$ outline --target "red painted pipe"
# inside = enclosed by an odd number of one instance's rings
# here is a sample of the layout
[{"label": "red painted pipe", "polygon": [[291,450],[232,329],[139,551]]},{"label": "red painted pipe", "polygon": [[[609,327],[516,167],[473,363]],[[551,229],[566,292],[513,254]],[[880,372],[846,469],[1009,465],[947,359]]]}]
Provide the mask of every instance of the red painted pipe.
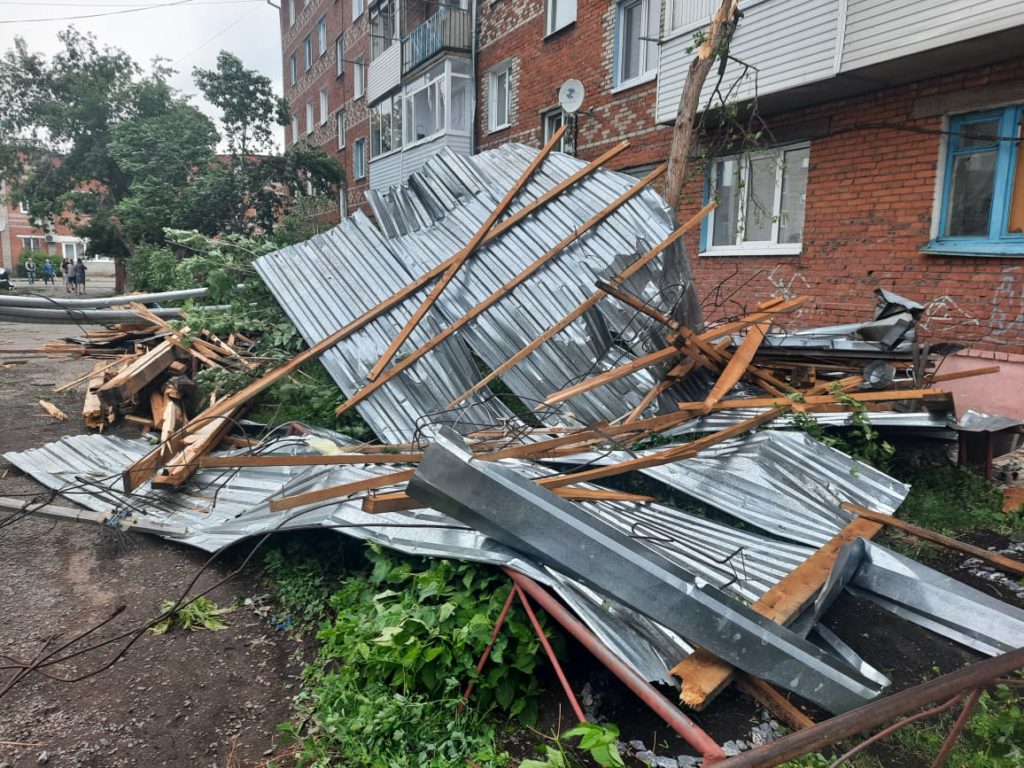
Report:
[{"label": "red painted pipe", "polygon": [[567,697],[579,723],[588,722],[571,686],[539,622],[525,593],[519,585],[515,583],[514,587],[533,626],[535,632],[551,663]]},{"label": "red painted pipe", "polygon": [[[513,585],[493,629],[491,637],[476,666],[476,671],[478,675],[481,673],[492,651],[499,633],[507,617],[508,612],[517,593],[517,591]],[[475,681],[471,680],[467,686],[458,707],[460,711],[463,709],[471,694],[475,686]]]},{"label": "red painted pipe", "polygon": [[686,742],[704,756],[706,765],[726,757],[722,749],[710,736],[651,685],[609,650],[596,636],[555,599],[533,580],[508,568],[504,568],[506,574],[568,632],[572,635]]}]

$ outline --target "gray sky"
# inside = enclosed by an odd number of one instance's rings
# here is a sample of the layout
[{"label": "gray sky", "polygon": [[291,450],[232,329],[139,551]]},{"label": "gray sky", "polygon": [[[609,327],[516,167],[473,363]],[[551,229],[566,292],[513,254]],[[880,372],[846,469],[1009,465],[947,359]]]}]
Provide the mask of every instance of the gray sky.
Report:
[{"label": "gray sky", "polygon": [[[276,94],[282,93],[278,12],[264,0],[188,0],[169,7],[155,7],[175,0],[0,0],[0,51],[10,49],[16,36],[23,37],[31,50],[51,55],[59,48],[57,32],[72,24],[82,32],[92,32],[100,43],[123,49],[145,68],[155,55],[168,59],[177,72],[171,83],[178,89],[193,96],[192,101],[213,118],[216,110],[202,100],[191,79],[193,67],[214,68],[219,50],[226,49],[241,58],[245,66],[271,78]],[[116,14],[71,20],[67,17],[112,13]],[[283,128],[277,137],[279,148],[283,137]],[[51,21],[33,22],[29,19],[56,19]],[[123,13],[136,8],[146,9]]]}]

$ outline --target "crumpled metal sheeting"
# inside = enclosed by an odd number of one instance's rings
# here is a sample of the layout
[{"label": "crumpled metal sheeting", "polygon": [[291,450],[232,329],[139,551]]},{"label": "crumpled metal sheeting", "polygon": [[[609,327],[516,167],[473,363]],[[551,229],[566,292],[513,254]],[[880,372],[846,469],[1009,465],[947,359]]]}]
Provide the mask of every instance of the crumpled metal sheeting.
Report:
[{"label": "crumpled metal sheeting", "polygon": [[[464,246],[537,151],[517,144],[468,158],[442,151],[402,188],[374,197],[378,216],[393,236],[385,239],[366,217],[357,213],[332,231],[258,259],[255,266],[309,343],[317,342]],[[639,251],[668,237],[675,223],[657,194],[644,190],[464,328],[356,407],[382,439],[398,443],[412,437],[419,417],[440,412],[454,396],[469,388],[479,377],[467,346],[493,369],[593,294],[595,279],[608,277],[628,265]],[[600,169],[482,249],[464,266],[404,347],[413,350],[477,304],[636,181],[630,176]],[[569,383],[615,362],[625,362],[661,346],[660,329],[645,320],[643,338],[631,343],[622,334],[637,326],[636,311],[608,300],[502,377],[514,392],[529,404],[538,403],[563,383]],[[365,375],[423,299],[424,291],[354,334],[326,354],[323,361],[343,391],[350,395],[366,384]],[[656,381],[645,371],[572,399],[567,410],[550,411],[551,424],[621,417]],[[691,283],[674,274],[672,279],[685,284],[666,286],[661,256],[627,282],[630,292],[663,305],[677,303],[661,294],[667,289],[683,296],[681,305],[691,322],[700,317]],[[528,183],[512,211],[534,199],[584,165],[576,159],[554,153]],[[437,417],[434,421],[489,424],[513,418],[506,408],[490,401],[486,389],[453,414]],[[608,355],[613,339],[629,347],[620,361]],[[679,244],[667,251],[672,260],[684,262]]]},{"label": "crumpled metal sheeting", "polygon": [[[815,440],[805,433],[767,430],[733,439],[704,450],[696,457],[640,470],[644,474],[775,536],[815,548],[822,546],[853,518],[838,505],[846,500],[891,515],[908,493],[910,487]],[[557,460],[608,464],[631,457],[623,453],[600,455],[587,453]]]},{"label": "crumpled metal sheeting", "polygon": [[[951,440],[956,438],[950,427],[954,424],[947,416],[926,411],[904,413],[880,411],[868,411],[864,414],[873,426],[900,428],[902,435],[907,435],[909,430],[923,430],[934,436],[948,436]],[[700,432],[716,432],[767,412],[767,408],[742,408],[722,411],[692,419],[665,431],[665,436],[678,436]],[[843,412],[810,414],[822,426],[849,426],[855,414]],[[761,428],[775,430],[793,428],[793,417],[789,414],[780,416]],[[703,396],[691,400],[703,399]]]},{"label": "crumpled metal sheeting", "polygon": [[[285,467],[201,470],[178,492],[155,490],[145,485],[129,498],[120,493],[120,472],[151,449],[146,441],[92,434],[64,438],[37,449],[4,455],[6,459],[50,488],[98,513],[129,512],[153,521],[183,523],[194,533],[186,537],[166,537],[211,552],[249,537],[273,531],[322,526],[405,553],[431,557],[450,557],[511,567],[553,587],[603,641],[645,678],[673,684],[667,670],[692,650],[682,638],[624,606],[611,602],[575,581],[524,559],[521,555],[433,510],[378,514],[363,513],[360,500],[328,502],[285,515],[269,512],[268,502],[272,497],[327,487],[393,471],[389,466],[360,465]],[[628,533],[635,519],[663,520],[686,539],[680,546],[640,531],[639,542],[742,599],[755,600],[812,551],[735,530],[665,506],[590,501],[582,506],[589,512]],[[309,454],[311,450],[303,437],[281,438],[260,453]],[[526,462],[507,462],[538,477],[544,470]],[[734,565],[714,563],[743,546],[743,553],[733,558]],[[344,443],[345,437],[317,429],[318,436]],[[243,454],[249,451],[230,451],[215,455]],[[88,490],[76,489],[84,482]]]}]

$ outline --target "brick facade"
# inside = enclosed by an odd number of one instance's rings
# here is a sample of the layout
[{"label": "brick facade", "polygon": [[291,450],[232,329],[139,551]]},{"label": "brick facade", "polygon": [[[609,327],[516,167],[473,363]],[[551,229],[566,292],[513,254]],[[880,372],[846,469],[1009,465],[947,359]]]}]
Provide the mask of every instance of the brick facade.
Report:
[{"label": "brick facade", "polygon": [[[919,100],[945,94],[952,96],[974,88],[1024,80],[1024,57],[1010,61],[767,117],[771,129],[811,141],[803,247],[800,256],[693,256],[700,296],[709,298],[704,310],[711,316],[735,314],[738,304],[748,306],[770,295],[807,295],[812,298],[791,324],[797,327],[856,321],[870,313],[875,288],[885,288],[927,305],[920,324],[923,339],[967,344],[979,349],[1015,353],[1024,352],[1024,261],[1018,258],[935,256],[919,251],[930,239],[946,122],[944,116],[914,117]],[[695,212],[701,201],[701,178],[688,189],[689,204],[684,204],[681,217]],[[690,253],[697,254],[700,241],[696,233],[687,240]],[[729,305],[714,306],[714,295],[730,296]]]},{"label": "brick facade", "polygon": [[[484,150],[512,141],[538,146],[542,138],[542,114],[558,108],[558,88],[568,77],[582,81],[587,95],[576,121],[576,155],[589,160],[626,138],[632,146],[608,164],[612,168],[636,168],[665,161],[672,129],[654,123],[655,80],[616,92],[613,86],[613,61],[616,3],[579,0],[576,22],[545,37],[545,0],[499,0],[495,2],[478,2],[477,117],[477,149]],[[492,132],[488,131],[489,71],[507,62],[511,64],[511,127]]]},{"label": "brick facade", "polygon": [[[365,97],[354,98],[355,68],[353,62],[362,56],[364,63],[364,81],[370,58],[368,30],[368,0],[364,0],[364,11],[353,21],[353,0],[296,0],[296,23],[289,27],[288,0],[283,0],[280,15],[284,94],[293,115],[299,118],[299,140],[318,146],[336,157],[345,169],[347,204],[349,213],[360,207],[368,211],[363,193],[368,189],[368,175],[361,179],[356,179],[353,166],[353,153],[356,140],[363,139],[366,148],[369,142],[369,125]],[[322,15],[327,17],[327,51],[322,55],[318,54],[317,24]],[[341,109],[345,109],[345,148],[339,151],[336,114]],[[312,36],[313,62],[309,70],[305,71],[303,45],[306,35]],[[326,124],[320,124],[320,90],[327,88],[329,110]],[[342,75],[337,74],[337,37],[343,35],[345,60]],[[308,134],[306,120],[306,105],[309,101],[313,103],[315,127],[312,134]],[[293,53],[296,57],[297,78],[295,86],[290,85],[290,57]],[[286,145],[291,147],[295,138],[290,124],[285,130]],[[363,168],[368,168],[368,150]]]},{"label": "brick facade", "polygon": [[[65,243],[74,244],[80,255],[86,243],[74,234],[67,225],[57,221],[46,229],[33,225],[27,213],[22,213],[17,201],[9,200],[6,194],[6,184],[0,181],[0,264],[10,270],[14,270],[26,249],[27,237],[39,240],[39,250],[46,252],[56,264],[63,258]],[[48,233],[51,239],[47,243]]]}]

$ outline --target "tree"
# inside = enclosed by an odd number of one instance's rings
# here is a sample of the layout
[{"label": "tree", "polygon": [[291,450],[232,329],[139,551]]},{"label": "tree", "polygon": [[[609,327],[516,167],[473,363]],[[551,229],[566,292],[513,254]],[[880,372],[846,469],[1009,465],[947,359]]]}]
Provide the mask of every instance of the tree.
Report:
[{"label": "tree", "polygon": [[259,231],[272,233],[283,212],[303,190],[331,194],[344,179],[344,172],[337,161],[318,148],[295,145],[282,156],[271,154],[274,123],[285,126],[290,118],[287,102],[274,94],[270,79],[244,67],[240,59],[225,50],[218,54],[216,70],[193,69],[193,78],[209,102],[220,109],[227,150],[226,166],[210,166],[197,176],[196,183],[228,193],[235,207],[227,215],[224,224],[227,231],[249,235]]},{"label": "tree", "polygon": [[139,242],[163,243],[165,227],[196,230],[204,234],[269,232],[298,192],[308,185],[327,193],[344,175],[338,163],[317,148],[294,148],[284,156],[271,154],[273,125],[288,120],[286,105],[273,94],[269,79],[245,68],[237,57],[222,51],[215,70],[195,70],[196,83],[222,113],[228,156],[215,153],[220,137],[213,123],[168,84],[172,71],[157,59],[146,72],[122,50],[98,44],[94,37],[69,28],[58,35],[64,48],[49,60],[29,50],[21,38],[0,59],[0,177],[10,181],[13,196],[28,203],[31,216],[40,222],[59,217],[90,241],[92,250],[120,257],[129,256]]}]

